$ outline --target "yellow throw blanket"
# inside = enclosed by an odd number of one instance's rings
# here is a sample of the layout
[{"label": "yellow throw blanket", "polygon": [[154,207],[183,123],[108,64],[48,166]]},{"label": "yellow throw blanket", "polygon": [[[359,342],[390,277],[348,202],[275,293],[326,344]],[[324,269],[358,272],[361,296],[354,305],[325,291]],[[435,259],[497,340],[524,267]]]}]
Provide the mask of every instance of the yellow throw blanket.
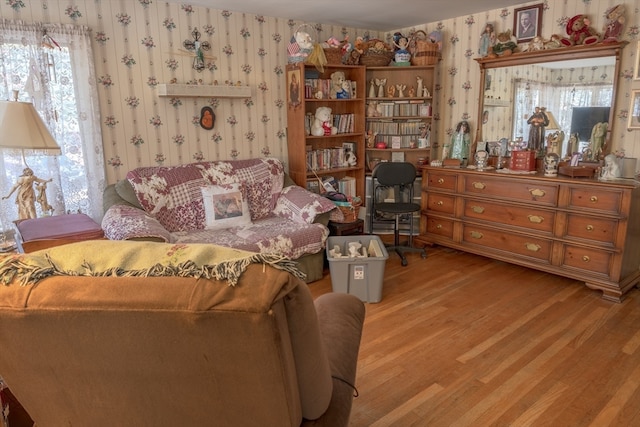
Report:
[{"label": "yellow throw blanket", "polygon": [[0,256],[0,281],[7,286],[16,279],[22,286],[36,282],[50,276],[138,276],[142,277],[169,276],[188,277],[227,280],[230,286],[235,286],[241,275],[250,263],[263,263],[291,273],[299,278],[304,279],[304,273],[299,270],[296,262],[280,255],[256,253],[209,244],[181,244],[129,241],[96,240],[79,242],[25,254],[17,254]]}]

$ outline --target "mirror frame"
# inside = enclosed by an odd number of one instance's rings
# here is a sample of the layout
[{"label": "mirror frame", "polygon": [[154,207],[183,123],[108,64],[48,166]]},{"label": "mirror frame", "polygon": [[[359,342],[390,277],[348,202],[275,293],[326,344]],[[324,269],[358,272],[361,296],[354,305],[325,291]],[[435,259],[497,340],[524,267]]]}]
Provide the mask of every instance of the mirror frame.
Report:
[{"label": "mirror frame", "polygon": [[609,117],[609,125],[605,140],[605,146],[601,156],[609,154],[611,147],[610,141],[615,117],[617,90],[620,72],[620,66],[622,49],[628,42],[622,41],[610,43],[600,43],[592,45],[584,45],[558,48],[546,50],[514,53],[506,56],[475,58],[480,68],[479,104],[476,137],[471,149],[474,153],[478,142],[483,141],[482,135],[485,93],[486,75],[487,70],[504,67],[545,63],[549,62],[606,57],[615,57],[615,73],[613,81],[613,89],[612,102]]}]

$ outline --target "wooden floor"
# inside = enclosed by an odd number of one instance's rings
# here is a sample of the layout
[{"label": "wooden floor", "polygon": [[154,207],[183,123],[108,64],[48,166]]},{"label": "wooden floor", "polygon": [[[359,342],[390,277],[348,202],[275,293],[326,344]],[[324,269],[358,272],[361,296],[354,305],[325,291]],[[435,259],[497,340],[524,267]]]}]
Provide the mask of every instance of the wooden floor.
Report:
[{"label": "wooden floor", "polygon": [[[366,305],[366,318],[360,351],[356,386],[360,395],[354,399],[350,426],[555,426],[640,426],[640,291],[634,288],[622,304],[603,301],[599,292],[588,289],[580,282],[441,247],[428,248],[428,259],[422,260],[418,254],[409,254],[409,266],[402,267],[396,254],[392,253],[385,266],[382,301]],[[314,297],[332,290],[328,269],[323,280],[309,284]]]}]

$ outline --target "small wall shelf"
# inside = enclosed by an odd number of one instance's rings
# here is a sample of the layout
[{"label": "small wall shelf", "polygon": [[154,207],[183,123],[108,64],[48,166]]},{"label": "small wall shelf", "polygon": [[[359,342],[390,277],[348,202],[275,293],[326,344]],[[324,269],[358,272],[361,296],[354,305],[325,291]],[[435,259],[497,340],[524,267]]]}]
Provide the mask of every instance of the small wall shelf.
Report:
[{"label": "small wall shelf", "polygon": [[178,84],[158,84],[156,88],[159,96],[164,97],[168,96],[173,97],[203,97],[226,98],[246,98],[251,97],[251,87],[247,86],[212,85],[200,85]]}]

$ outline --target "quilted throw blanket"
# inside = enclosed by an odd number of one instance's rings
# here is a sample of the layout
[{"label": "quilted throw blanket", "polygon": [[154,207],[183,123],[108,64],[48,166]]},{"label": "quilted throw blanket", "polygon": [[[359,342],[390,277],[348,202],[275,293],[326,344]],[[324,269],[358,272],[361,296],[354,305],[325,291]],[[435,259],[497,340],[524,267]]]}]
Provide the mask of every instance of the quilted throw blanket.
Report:
[{"label": "quilted throw blanket", "polygon": [[304,279],[304,273],[297,268],[297,263],[277,254],[257,253],[208,244],[174,244],[166,243],[99,240],[95,241],[84,241],[25,254],[7,255],[0,257],[0,281],[7,286],[15,281],[22,286],[35,283],[47,277],[58,275],[65,276],[136,276],[140,277],[173,276],[226,280],[230,286],[235,286],[248,265],[255,263],[266,264],[291,273],[299,278]]}]

